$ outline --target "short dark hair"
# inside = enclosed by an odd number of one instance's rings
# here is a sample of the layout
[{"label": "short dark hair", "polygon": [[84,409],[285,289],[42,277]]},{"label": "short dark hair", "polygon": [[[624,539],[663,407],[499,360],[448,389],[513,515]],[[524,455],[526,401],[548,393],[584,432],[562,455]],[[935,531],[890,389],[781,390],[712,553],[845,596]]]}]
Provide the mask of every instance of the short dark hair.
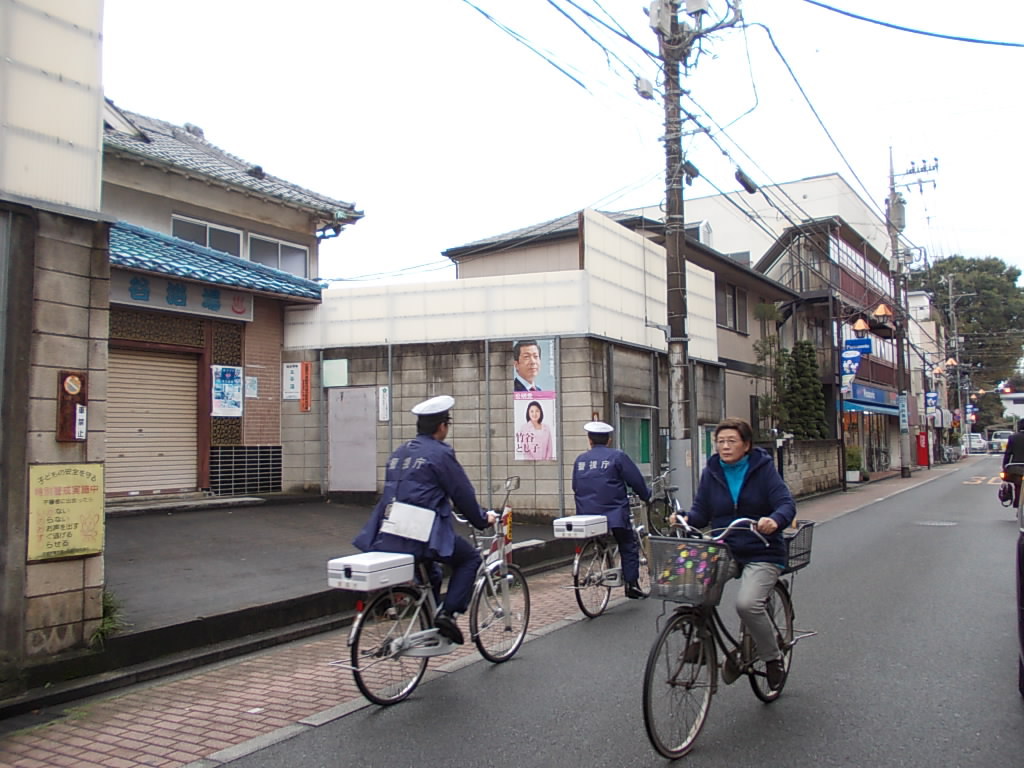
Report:
[{"label": "short dark hair", "polygon": [[611,433],[603,433],[587,432],[588,436],[591,442],[595,445],[607,445],[611,436]]},{"label": "short dark hair", "polygon": [[526,409],[526,418],[529,422],[529,412],[531,407],[536,406],[538,409],[540,416],[538,423],[542,423],[544,418],[544,413],[543,409],[538,401],[531,401],[528,405]]},{"label": "short dark hair", "polygon": [[532,346],[536,346],[538,349],[538,355],[540,355],[541,351],[539,343],[535,340],[522,340],[515,343],[513,347],[513,358],[517,361],[519,360],[520,352],[523,347]]},{"label": "short dark hair", "polygon": [[747,443],[753,443],[753,431],[751,425],[745,420],[738,418],[726,418],[717,425],[714,432],[715,439],[721,431],[727,429],[735,430],[739,433],[742,440]]},{"label": "short dark hair", "polygon": [[448,410],[441,413],[425,415],[418,415],[416,425],[418,435],[433,435],[442,423],[450,423],[450,414]]},{"label": "short dark hair", "polygon": [[1024,419],[1021,419],[1018,423],[1017,427],[1019,432],[1020,431],[1024,431]]}]

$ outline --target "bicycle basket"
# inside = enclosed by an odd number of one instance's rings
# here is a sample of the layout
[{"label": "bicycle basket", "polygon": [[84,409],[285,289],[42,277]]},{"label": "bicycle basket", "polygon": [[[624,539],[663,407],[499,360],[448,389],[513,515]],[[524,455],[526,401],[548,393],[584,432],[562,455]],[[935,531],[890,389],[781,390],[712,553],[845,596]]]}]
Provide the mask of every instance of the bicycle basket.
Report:
[{"label": "bicycle basket", "polygon": [[733,558],[727,545],[709,540],[651,536],[649,540],[651,556],[651,595],[667,600],[694,605],[717,606],[730,573],[730,568]]},{"label": "bicycle basket", "polygon": [[787,565],[783,573],[792,573],[809,565],[810,559],[814,522],[807,520],[798,520],[796,529],[785,530],[784,537],[787,549]]}]

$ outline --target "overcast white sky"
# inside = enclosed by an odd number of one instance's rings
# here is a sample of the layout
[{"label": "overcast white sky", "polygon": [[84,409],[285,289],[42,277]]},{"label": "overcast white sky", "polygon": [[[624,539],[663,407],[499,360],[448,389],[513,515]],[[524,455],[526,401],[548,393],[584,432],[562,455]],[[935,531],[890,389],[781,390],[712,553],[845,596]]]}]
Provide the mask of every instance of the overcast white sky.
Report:
[{"label": "overcast white sky", "polygon": [[[622,25],[638,44],[657,50],[641,3],[622,0],[474,0],[475,4],[518,33],[586,86],[582,88],[461,0],[391,3],[349,0],[147,0],[105,0],[104,79],[106,93],[119,107],[176,123],[200,125],[209,141],[288,180],[359,206],[366,218],[321,246],[321,276],[341,279],[412,271],[422,279],[453,276],[440,251],[589,207],[608,211],[661,203],[664,197],[663,107],[636,95],[632,71],[658,84],[658,67],[636,46],[587,21],[572,4]],[[897,172],[937,156],[936,186],[903,191],[908,201],[907,237],[933,259],[950,255],[995,256],[1024,269],[1017,237],[1022,159],[1016,145],[1024,112],[1020,95],[1024,48],[971,44],[915,35],[853,20],[800,0],[748,0],[742,5],[747,23],[765,25],[843,154],[836,153],[760,26],[727,30],[710,39],[684,83],[699,106],[727,131],[714,136],[731,158],[703,134],[685,139],[687,158],[719,189],[735,190],[735,164],[762,185],[838,171],[881,211],[887,194],[890,145]],[[870,18],[947,35],[1024,44],[1024,2],[1000,0],[977,4],[939,0],[825,0],[829,4]],[[626,64],[608,56],[557,11],[555,4],[574,15]],[[715,191],[700,179],[684,195],[695,198]]]}]

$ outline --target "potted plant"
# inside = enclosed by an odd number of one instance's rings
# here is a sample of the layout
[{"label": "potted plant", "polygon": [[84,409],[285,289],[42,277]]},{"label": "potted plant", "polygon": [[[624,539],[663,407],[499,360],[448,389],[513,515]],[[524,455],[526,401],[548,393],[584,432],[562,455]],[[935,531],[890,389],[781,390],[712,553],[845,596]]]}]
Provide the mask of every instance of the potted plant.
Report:
[{"label": "potted plant", "polygon": [[846,482],[851,483],[860,482],[862,478],[862,452],[859,445],[849,444],[846,447],[846,457],[845,461],[846,473]]}]

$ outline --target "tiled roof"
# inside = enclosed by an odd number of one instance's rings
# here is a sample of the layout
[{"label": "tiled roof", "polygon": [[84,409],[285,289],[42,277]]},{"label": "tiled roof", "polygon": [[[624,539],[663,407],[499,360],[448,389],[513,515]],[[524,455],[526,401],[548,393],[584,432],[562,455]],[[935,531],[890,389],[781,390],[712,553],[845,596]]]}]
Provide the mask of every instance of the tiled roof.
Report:
[{"label": "tiled roof", "polygon": [[249,261],[177,238],[124,222],[116,222],[110,228],[110,264],[114,266],[162,274],[190,280],[250,291],[317,300],[321,300],[321,287],[319,283]]},{"label": "tiled roof", "polygon": [[122,119],[107,119],[104,125],[104,146],[106,151],[124,153],[145,159],[155,164],[214,181],[311,212],[327,223],[352,224],[363,216],[362,212],[356,210],[353,204],[329,198],[266,173],[259,166],[232,155],[205,140],[201,129],[187,124],[183,128],[164,121],[117,109],[108,101],[109,107]]}]

